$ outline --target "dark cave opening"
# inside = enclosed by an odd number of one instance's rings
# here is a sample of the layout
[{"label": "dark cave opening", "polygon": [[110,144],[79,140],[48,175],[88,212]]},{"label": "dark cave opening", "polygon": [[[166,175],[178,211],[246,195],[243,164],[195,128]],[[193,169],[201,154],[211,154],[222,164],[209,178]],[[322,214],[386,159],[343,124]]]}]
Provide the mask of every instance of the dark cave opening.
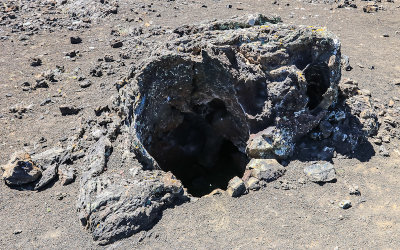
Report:
[{"label": "dark cave opening", "polygon": [[232,127],[230,123],[233,119],[229,119],[230,114],[222,101],[218,99],[215,99],[207,104],[195,105],[193,108],[193,112],[183,113],[183,120],[176,128],[158,135],[153,135],[151,143],[145,147],[164,171],[170,171],[181,181],[191,195],[198,197],[208,194],[215,189],[219,188],[225,190],[230,179],[236,176],[242,177],[246,166],[248,162],[247,156],[238,149],[227,136]]},{"label": "dark cave opening", "polygon": [[265,104],[265,102],[268,98],[267,88],[265,79],[260,79],[262,80],[242,84],[237,87],[238,98],[245,111],[249,114],[254,116],[262,112]]},{"label": "dark cave opening", "polygon": [[305,68],[304,73],[307,83],[307,96],[309,97],[309,101],[307,105],[311,111],[312,110],[315,109],[321,102],[323,98],[323,94],[327,91],[330,85],[329,72],[329,68],[327,64],[323,62],[319,62],[317,63],[311,63]]}]

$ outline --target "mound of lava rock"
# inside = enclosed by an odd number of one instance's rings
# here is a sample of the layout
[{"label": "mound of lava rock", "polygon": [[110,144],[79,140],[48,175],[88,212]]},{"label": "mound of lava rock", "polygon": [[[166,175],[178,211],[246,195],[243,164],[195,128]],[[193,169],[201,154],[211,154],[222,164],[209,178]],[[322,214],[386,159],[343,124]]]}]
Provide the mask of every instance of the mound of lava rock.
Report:
[{"label": "mound of lava rock", "polygon": [[[336,36],[324,29],[311,27],[301,27],[282,24],[279,18],[260,15],[253,16],[180,27],[174,30],[155,30],[151,35],[144,34],[134,38],[142,44],[151,44],[151,48],[134,50],[141,56],[126,79],[119,86],[119,95],[108,108],[98,109],[98,115],[104,120],[95,125],[88,126],[84,132],[92,135],[93,139],[86,155],[83,171],[78,206],[80,220],[100,243],[106,244],[152,227],[163,209],[209,193],[217,189],[230,189],[233,196],[253,189],[254,184],[262,179],[268,182],[284,173],[283,167],[275,159],[286,159],[293,154],[296,141],[317,127],[328,114],[328,109],[337,101],[340,76],[340,43]],[[251,183],[243,184],[244,178],[250,178],[245,172],[250,169],[255,169],[250,176]]]}]

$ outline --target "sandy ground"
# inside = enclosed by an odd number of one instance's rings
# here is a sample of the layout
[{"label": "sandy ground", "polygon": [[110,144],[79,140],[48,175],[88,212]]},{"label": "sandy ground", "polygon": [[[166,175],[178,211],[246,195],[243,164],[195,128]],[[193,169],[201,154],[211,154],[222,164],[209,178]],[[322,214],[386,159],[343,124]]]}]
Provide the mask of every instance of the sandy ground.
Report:
[{"label": "sandy ground", "polygon": [[[398,181],[400,157],[398,139],[393,138],[386,146],[391,154],[390,158],[378,155],[378,146],[374,145],[375,153],[368,161],[337,158],[333,159],[338,176],[337,182],[320,185],[310,182],[302,184],[297,180],[304,177],[303,168],[309,163],[296,160],[291,161],[286,175],[278,181],[272,183],[265,189],[237,198],[222,196],[204,197],[195,202],[187,203],[164,212],[159,221],[152,229],[105,247],[98,246],[77,219],[75,206],[79,182],[64,187],[57,183],[42,192],[12,190],[1,181],[0,188],[0,249],[94,249],[101,248],[130,249],[134,248],[155,249],[270,249],[335,249],[396,249],[400,247],[400,185]],[[33,82],[40,72],[63,65],[67,73],[79,67],[86,75],[92,65],[107,53],[116,57],[126,48],[114,49],[110,47],[111,31],[120,25],[128,26],[134,25],[146,28],[157,25],[173,27],[216,18],[226,18],[241,14],[260,13],[280,15],[285,23],[303,25],[324,26],[339,36],[342,44],[342,53],[349,56],[353,70],[343,72],[343,77],[349,77],[359,82],[360,88],[371,90],[372,97],[384,104],[400,95],[400,87],[393,84],[394,79],[400,79],[400,33],[400,2],[390,3],[381,3],[386,9],[371,14],[363,12],[362,8],[366,3],[357,0],[358,9],[336,8],[337,4],[313,4],[296,1],[256,1],[244,0],[240,2],[211,1],[146,1],[121,3],[119,12],[93,23],[90,28],[70,31],[66,28],[59,28],[51,32],[44,30],[30,36],[28,40],[20,41],[20,33],[11,33],[9,26],[0,26],[0,36],[9,36],[7,40],[0,40],[0,164],[6,163],[13,152],[26,147],[34,147],[38,150],[56,145],[66,137],[74,134],[80,119],[89,119],[94,116],[93,109],[105,101],[114,90],[114,83],[125,75],[129,67],[129,59],[111,75],[92,79],[92,87],[81,89],[76,80],[70,77],[65,77],[47,89],[38,89],[31,92],[23,91],[21,85],[25,81]],[[77,105],[84,108],[77,116],[61,116],[58,107],[66,103]],[[27,105],[33,104],[32,108],[19,119],[9,112],[10,107],[20,103]],[[74,61],[65,58],[66,51],[79,50],[81,56]],[[42,57],[43,65],[36,67],[30,67],[29,57]],[[339,208],[338,203],[345,199],[351,199],[353,206],[346,210]],[[349,195],[349,185],[358,185],[362,196]],[[78,36],[83,39],[83,43],[74,45],[69,42],[69,36]],[[49,104],[40,105],[47,97],[53,101]],[[130,19],[140,18],[144,21],[126,22]],[[400,102],[395,101],[394,108],[400,108]],[[43,136],[46,142],[38,142]],[[133,7],[137,13],[130,11]]]}]

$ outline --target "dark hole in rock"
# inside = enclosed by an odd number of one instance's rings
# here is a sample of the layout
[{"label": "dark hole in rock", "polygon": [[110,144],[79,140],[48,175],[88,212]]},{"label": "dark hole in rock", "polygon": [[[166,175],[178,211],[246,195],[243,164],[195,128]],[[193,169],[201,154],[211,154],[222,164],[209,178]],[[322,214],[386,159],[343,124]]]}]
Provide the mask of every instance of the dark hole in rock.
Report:
[{"label": "dark hole in rock", "polygon": [[196,197],[200,197],[209,193],[216,188],[226,189],[229,180],[236,176],[242,177],[248,160],[246,155],[238,150],[238,148],[224,135],[232,128],[229,117],[230,115],[222,101],[217,98],[206,104],[196,105],[192,108],[194,112],[186,113],[180,113],[184,116],[181,122],[176,128],[158,135],[154,135],[149,145],[145,145],[146,148],[164,171],[170,171],[179,179],[180,179],[190,194]]},{"label": "dark hole in rock", "polygon": [[308,64],[312,62],[313,61],[311,48],[309,47],[307,47],[300,50],[296,50],[291,52],[291,54],[294,58],[293,62],[296,67],[301,70],[304,70]]},{"label": "dark hole in rock", "polygon": [[316,63],[312,63],[308,65],[304,71],[304,73],[307,83],[307,96],[309,97],[309,101],[307,105],[311,110],[317,107],[320,102],[321,102],[323,98],[323,94],[326,92],[330,85],[329,72],[330,72],[327,64],[323,62]]},{"label": "dark hole in rock", "polygon": [[241,94],[238,95],[239,101],[243,107],[246,112],[251,115],[256,115],[262,112],[263,108],[264,108],[265,102],[268,98],[267,88],[266,84],[265,79],[260,80],[262,81],[257,81],[243,84],[239,85],[237,92]]}]

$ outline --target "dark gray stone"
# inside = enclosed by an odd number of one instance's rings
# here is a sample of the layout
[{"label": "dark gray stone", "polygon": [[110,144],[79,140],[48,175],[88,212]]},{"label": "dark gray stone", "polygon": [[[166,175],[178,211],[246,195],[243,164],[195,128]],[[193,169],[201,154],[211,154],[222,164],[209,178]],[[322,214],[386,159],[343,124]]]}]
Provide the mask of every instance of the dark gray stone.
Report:
[{"label": "dark gray stone", "polygon": [[34,182],[40,177],[42,173],[41,169],[37,166],[35,164],[32,160],[29,154],[21,151],[13,154],[9,162],[5,165],[1,167],[4,172],[2,176],[3,180],[9,185],[22,185]]},{"label": "dark gray stone", "polygon": [[45,170],[42,173],[42,175],[38,182],[35,185],[34,190],[40,190],[44,188],[47,185],[56,179],[57,175],[58,168],[57,164],[52,164],[54,165],[47,166]]},{"label": "dark gray stone", "polygon": [[81,110],[82,108],[77,107],[69,105],[62,105],[64,106],[60,106],[59,109],[62,115],[65,116],[70,115],[74,115],[78,114]]}]

